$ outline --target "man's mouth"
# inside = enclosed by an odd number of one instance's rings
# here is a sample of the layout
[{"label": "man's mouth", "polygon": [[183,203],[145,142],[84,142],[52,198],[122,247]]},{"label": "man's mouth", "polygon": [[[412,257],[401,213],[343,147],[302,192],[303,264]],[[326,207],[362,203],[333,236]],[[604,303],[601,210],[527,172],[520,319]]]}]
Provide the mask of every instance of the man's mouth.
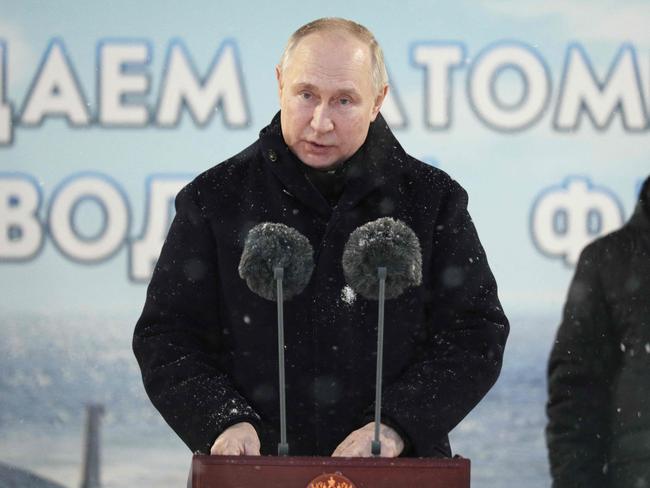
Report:
[{"label": "man's mouth", "polygon": [[331,145],[321,144],[311,141],[305,141],[307,146],[308,151],[319,153],[320,152],[325,152],[329,150],[332,146]]}]

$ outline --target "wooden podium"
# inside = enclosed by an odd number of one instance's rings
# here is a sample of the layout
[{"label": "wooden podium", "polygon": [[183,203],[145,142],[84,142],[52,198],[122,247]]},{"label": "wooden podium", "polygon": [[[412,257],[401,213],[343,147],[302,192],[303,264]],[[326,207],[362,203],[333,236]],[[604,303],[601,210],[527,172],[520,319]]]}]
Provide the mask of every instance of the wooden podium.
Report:
[{"label": "wooden podium", "polygon": [[217,456],[195,455],[192,460],[192,466],[187,488],[394,488],[398,487],[411,488],[470,488],[470,460],[462,458],[445,459],[425,458],[356,458],[249,456]]}]

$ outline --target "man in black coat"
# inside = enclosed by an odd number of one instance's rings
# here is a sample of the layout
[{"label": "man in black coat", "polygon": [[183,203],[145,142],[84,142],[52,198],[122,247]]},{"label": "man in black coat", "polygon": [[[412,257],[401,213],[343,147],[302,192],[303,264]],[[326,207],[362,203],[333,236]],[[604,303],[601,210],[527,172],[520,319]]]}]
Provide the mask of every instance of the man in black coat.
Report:
[{"label": "man in black coat", "polygon": [[381,217],[397,218],[413,229],[422,247],[422,284],[387,302],[381,439],[383,456],[449,456],[447,434],[480,401],[499,375],[508,326],[484,252],[467,211],[467,194],[450,176],[406,154],[378,112],[389,87],[380,48],[369,30],[344,19],[320,19],[302,27],[291,37],[277,70],[281,110],[253,144],[237,155],[201,174],[177,195],[175,217],[149,286],[145,306],[135,331],[133,345],[147,391],[154,405],[193,452],[220,454],[272,454],[278,441],[279,422],[275,304],[252,293],[237,272],[247,232],[261,222],[278,222],[299,230],[313,246],[315,267],[306,289],[285,305],[285,320],[288,441],[292,455],[370,456],[375,375],[377,303],[356,295],[345,281],[341,260],[345,243],[356,228]]},{"label": "man in black coat", "polygon": [[650,176],[643,185],[635,211],[628,223],[619,230],[594,241],[582,251],[568,295],[563,317],[549,361],[548,382],[549,389],[547,439],[554,488],[609,487],[633,488],[650,485],[650,325]]}]

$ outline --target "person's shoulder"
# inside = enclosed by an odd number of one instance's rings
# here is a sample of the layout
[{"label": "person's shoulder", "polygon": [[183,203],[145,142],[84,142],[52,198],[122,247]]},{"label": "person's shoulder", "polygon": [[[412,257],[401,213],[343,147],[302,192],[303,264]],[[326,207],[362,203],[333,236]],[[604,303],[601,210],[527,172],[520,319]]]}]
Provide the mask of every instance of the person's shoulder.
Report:
[{"label": "person's shoulder", "polygon": [[633,231],[629,226],[626,225],[614,231],[608,233],[593,240],[584,247],[581,253],[581,259],[583,260],[602,263],[615,260],[625,259],[630,256],[634,248],[635,242]]},{"label": "person's shoulder", "polygon": [[465,190],[453,177],[443,170],[431,164],[422,161],[406,153],[402,166],[405,173],[409,175],[409,179],[421,187],[425,187],[430,191],[436,191],[444,194],[457,193],[465,194]]},{"label": "person's shoulder", "polygon": [[233,156],[213,166],[199,174],[186,185],[180,192],[195,194],[198,198],[202,194],[210,195],[214,197],[226,195],[237,189],[240,185],[254,169],[256,161],[258,163],[259,145],[257,140],[252,144]]},{"label": "person's shoulder", "polygon": [[259,147],[258,140],[237,154],[213,166],[197,176],[194,183],[201,186],[231,186],[244,178],[251,170],[253,164],[258,161]]}]

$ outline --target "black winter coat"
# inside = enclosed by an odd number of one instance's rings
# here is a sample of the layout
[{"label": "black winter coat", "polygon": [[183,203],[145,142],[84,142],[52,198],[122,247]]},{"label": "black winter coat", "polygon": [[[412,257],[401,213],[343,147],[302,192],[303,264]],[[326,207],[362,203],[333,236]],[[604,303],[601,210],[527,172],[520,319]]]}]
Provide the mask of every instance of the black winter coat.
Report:
[{"label": "black winter coat", "polygon": [[377,304],[359,296],[352,302],[342,295],[345,284],[341,262],[344,244],[358,226],[389,215],[410,225],[421,242],[423,262],[423,283],[387,303],[384,360],[383,421],[400,431],[409,447],[406,456],[450,456],[447,434],[478,403],[498,377],[509,325],[498,300],[495,282],[467,209],[467,193],[445,173],[406,155],[380,115],[370,128],[367,140],[354,157],[358,161],[346,175],[345,188],[337,205],[333,209],[305,176],[283,142],[278,114],[253,145],[234,157],[206,171],[180,191],[176,200],[176,213],[148,289],[146,303],[135,330],[133,345],[148,395],[161,414],[192,451],[207,453],[216,437],[230,425],[244,420],[256,425],[264,454],[275,454],[279,436],[277,373],[276,304],[252,293],[237,272],[247,231],[260,222],[281,222],[306,235],[315,250],[315,269],[304,292],[285,304],[285,320],[288,442],[293,455],[327,455],[353,430],[372,420],[375,382]]},{"label": "black winter coat", "polygon": [[583,250],[569,291],[563,317],[549,361],[548,382],[549,386],[547,440],[554,488],[648,486],[650,479],[650,177],[644,184],[635,212],[628,223],[619,230],[593,242]]}]

